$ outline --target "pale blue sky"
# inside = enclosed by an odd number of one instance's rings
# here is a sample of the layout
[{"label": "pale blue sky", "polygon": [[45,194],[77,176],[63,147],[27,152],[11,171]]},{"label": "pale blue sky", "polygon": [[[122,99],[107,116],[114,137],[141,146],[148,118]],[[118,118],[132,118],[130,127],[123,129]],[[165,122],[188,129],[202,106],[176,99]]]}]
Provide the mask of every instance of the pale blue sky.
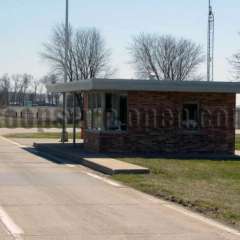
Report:
[{"label": "pale blue sky", "polygon": [[[112,58],[114,66],[119,69],[116,77],[121,77],[130,78],[134,76],[134,71],[129,63],[130,59],[127,48],[128,44],[131,40],[132,36],[140,32],[144,32],[164,34],[170,34],[191,39],[200,44],[206,49],[206,40],[208,0],[118,0],[70,0],[70,21],[74,27],[95,27],[100,29],[113,53]],[[40,60],[39,53],[42,48],[42,43],[49,39],[53,26],[64,20],[64,14],[65,0],[6,0],[1,2],[0,13],[0,50],[1,54],[0,61],[0,74],[7,73],[11,74],[27,72],[40,77],[48,72],[48,65]],[[216,30],[216,47],[215,51],[216,61],[215,68],[216,66],[215,80],[231,80],[230,68],[226,59],[240,48],[240,36],[237,35],[240,30],[240,0],[215,0]]]}]

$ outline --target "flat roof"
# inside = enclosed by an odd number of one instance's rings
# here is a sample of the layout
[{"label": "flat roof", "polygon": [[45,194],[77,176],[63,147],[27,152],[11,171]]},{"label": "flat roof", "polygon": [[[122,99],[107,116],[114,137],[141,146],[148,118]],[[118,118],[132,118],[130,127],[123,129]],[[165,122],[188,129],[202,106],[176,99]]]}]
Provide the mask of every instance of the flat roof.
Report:
[{"label": "flat roof", "polygon": [[240,93],[240,82],[232,82],[216,81],[212,82],[202,81],[176,81],[154,80],[146,80],[124,79],[90,79],[88,80],[81,80],[74,82],[62,83],[47,85],[48,91],[55,93],[71,93],[83,91],[101,90],[106,91],[148,91],[171,92],[189,92],[226,93]]}]

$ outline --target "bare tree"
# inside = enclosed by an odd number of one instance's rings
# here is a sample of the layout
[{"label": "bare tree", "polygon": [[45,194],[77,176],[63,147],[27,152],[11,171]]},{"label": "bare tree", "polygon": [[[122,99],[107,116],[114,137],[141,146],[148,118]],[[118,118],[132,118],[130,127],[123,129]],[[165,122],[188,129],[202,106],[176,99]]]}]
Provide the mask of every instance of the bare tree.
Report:
[{"label": "bare tree", "polygon": [[26,74],[26,73],[22,75],[21,88],[20,95],[21,93],[21,99],[22,105],[26,99],[27,101],[26,97],[26,94],[30,87],[31,83],[33,79],[33,76],[29,74]]},{"label": "bare tree", "polygon": [[13,75],[11,79],[12,81],[12,90],[13,92],[11,102],[15,104],[13,105],[19,104],[18,94],[20,90],[21,75],[19,74],[15,75]]},{"label": "bare tree", "polygon": [[[52,84],[56,84],[56,83],[60,82],[60,81],[57,75],[55,74],[50,74],[45,76],[39,81],[44,85]],[[60,95],[59,93],[51,93],[47,92],[47,94],[48,102],[52,105],[59,105]]]},{"label": "bare tree", "polygon": [[130,53],[132,56],[134,64],[137,70],[137,74],[141,77],[145,78],[161,80],[169,80],[180,81],[192,79],[196,79],[197,76],[196,73],[199,66],[204,60],[201,47],[190,40],[182,39],[179,40],[171,36],[163,36],[147,34],[142,33],[135,37],[134,36],[133,42],[130,46]]},{"label": "bare tree", "polygon": [[230,61],[230,65],[231,63],[234,73],[234,78],[236,79],[240,79],[240,52],[238,53],[237,53],[233,55],[231,60]]},{"label": "bare tree", "polygon": [[42,89],[41,89],[43,86],[42,79],[34,78],[34,76],[31,80],[30,85],[29,92],[28,96],[29,94],[29,100],[33,103],[31,104],[35,105],[39,102],[41,102],[40,97],[41,92],[42,94]]},{"label": "bare tree", "polygon": [[38,93],[38,89],[40,88],[40,84],[41,84],[39,80],[39,79],[34,78],[31,83],[32,91],[35,97],[35,99]]},{"label": "bare tree", "polygon": [[109,64],[110,58],[110,50],[106,48],[104,40],[98,30],[94,29],[82,30],[77,30],[76,32],[73,50],[74,50],[73,55],[77,56],[76,57],[76,61],[75,71],[78,72],[78,76],[81,79],[96,78],[94,77],[110,75],[113,73],[111,68]]},{"label": "bare tree", "polygon": [[9,103],[9,98],[10,86],[11,88],[10,83],[10,77],[9,79],[8,75],[5,75],[0,78],[0,106],[7,106]]},{"label": "bare tree", "polygon": [[[45,98],[46,100],[46,92],[44,88],[46,83],[47,83],[47,77],[43,79],[38,79],[29,74],[25,73],[26,74],[15,74],[10,77],[6,74],[0,77],[0,106],[14,105],[18,105],[23,106],[26,101],[31,101],[34,105],[39,104],[46,104]],[[50,75],[48,79],[51,83],[56,83],[56,76]],[[59,96],[54,96],[56,104],[59,104]]]},{"label": "bare tree", "polygon": [[[115,70],[112,69],[109,63],[111,54],[109,49],[106,48],[105,42],[102,36],[98,30],[94,28],[86,29],[80,29],[74,30],[70,25],[69,30],[69,50],[67,62],[67,66],[68,82],[76,81],[94,78],[103,77],[107,78],[113,75]],[[43,59],[48,60],[52,67],[53,73],[55,73],[60,79],[64,79],[65,55],[65,25],[58,25],[53,32],[52,38],[49,42],[44,44],[44,50],[42,54]],[[77,94],[77,98],[78,104],[83,112],[83,98],[82,94]],[[54,98],[53,94],[51,97]]]},{"label": "bare tree", "polygon": [[[109,65],[110,53],[109,49],[106,48],[104,39],[96,28],[83,30],[79,29],[75,31],[70,25],[69,30],[69,45],[68,64],[67,68],[68,72],[68,77],[69,81],[76,81],[84,79],[97,78],[95,77],[105,76],[113,72]],[[52,67],[53,72],[59,76],[63,79],[64,70],[65,46],[65,42],[64,25],[59,25],[53,30],[53,35],[50,42],[44,44],[44,50],[42,54],[41,54],[43,58],[49,61]]]},{"label": "bare tree", "polygon": [[[62,77],[62,80],[64,75],[65,54],[65,28],[63,24],[61,25],[57,25],[53,30],[53,32],[51,38],[48,42],[44,43],[43,46],[44,49],[42,53],[41,52],[41,57],[45,60],[46,60],[50,63],[53,73]],[[73,72],[71,71],[73,63],[72,64],[72,60],[69,56],[68,59],[68,73],[69,81],[73,81]],[[73,48],[72,47],[72,29],[70,25],[69,30],[69,49]],[[70,53],[73,50],[69,50]]]},{"label": "bare tree", "polygon": [[235,79],[237,80],[240,79],[240,51],[236,52],[238,53],[233,54],[233,55],[229,61],[232,67],[233,71],[234,75],[233,73]]},{"label": "bare tree", "polygon": [[26,74],[21,74],[13,75],[11,79],[13,87],[13,99],[11,99],[11,102],[15,102],[13,103],[19,105],[24,105],[24,101],[28,99],[26,99],[26,94],[30,87],[33,77],[32,75],[28,74],[24,73]]}]

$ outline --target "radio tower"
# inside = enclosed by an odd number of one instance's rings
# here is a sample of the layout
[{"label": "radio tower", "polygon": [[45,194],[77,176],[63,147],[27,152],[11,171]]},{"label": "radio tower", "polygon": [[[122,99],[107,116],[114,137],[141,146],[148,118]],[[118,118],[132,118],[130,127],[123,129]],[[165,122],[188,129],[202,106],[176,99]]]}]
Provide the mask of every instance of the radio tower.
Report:
[{"label": "radio tower", "polygon": [[209,5],[208,22],[208,41],[207,58],[207,80],[210,81],[214,81],[214,50],[215,26],[215,19],[212,6],[211,0],[209,0]]}]

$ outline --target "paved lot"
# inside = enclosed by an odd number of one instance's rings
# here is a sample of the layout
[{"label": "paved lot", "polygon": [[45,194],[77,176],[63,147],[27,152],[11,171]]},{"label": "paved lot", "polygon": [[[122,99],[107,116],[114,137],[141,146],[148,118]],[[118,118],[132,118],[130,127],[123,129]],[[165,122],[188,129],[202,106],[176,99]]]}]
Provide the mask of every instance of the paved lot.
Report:
[{"label": "paved lot", "polygon": [[228,229],[223,229],[224,227],[190,212],[184,210],[180,207],[156,199],[115,183],[80,166],[56,164],[34,155],[24,150],[19,146],[0,137],[0,240],[80,240],[160,240],[201,240],[205,239],[218,240],[238,240],[240,236]]}]

